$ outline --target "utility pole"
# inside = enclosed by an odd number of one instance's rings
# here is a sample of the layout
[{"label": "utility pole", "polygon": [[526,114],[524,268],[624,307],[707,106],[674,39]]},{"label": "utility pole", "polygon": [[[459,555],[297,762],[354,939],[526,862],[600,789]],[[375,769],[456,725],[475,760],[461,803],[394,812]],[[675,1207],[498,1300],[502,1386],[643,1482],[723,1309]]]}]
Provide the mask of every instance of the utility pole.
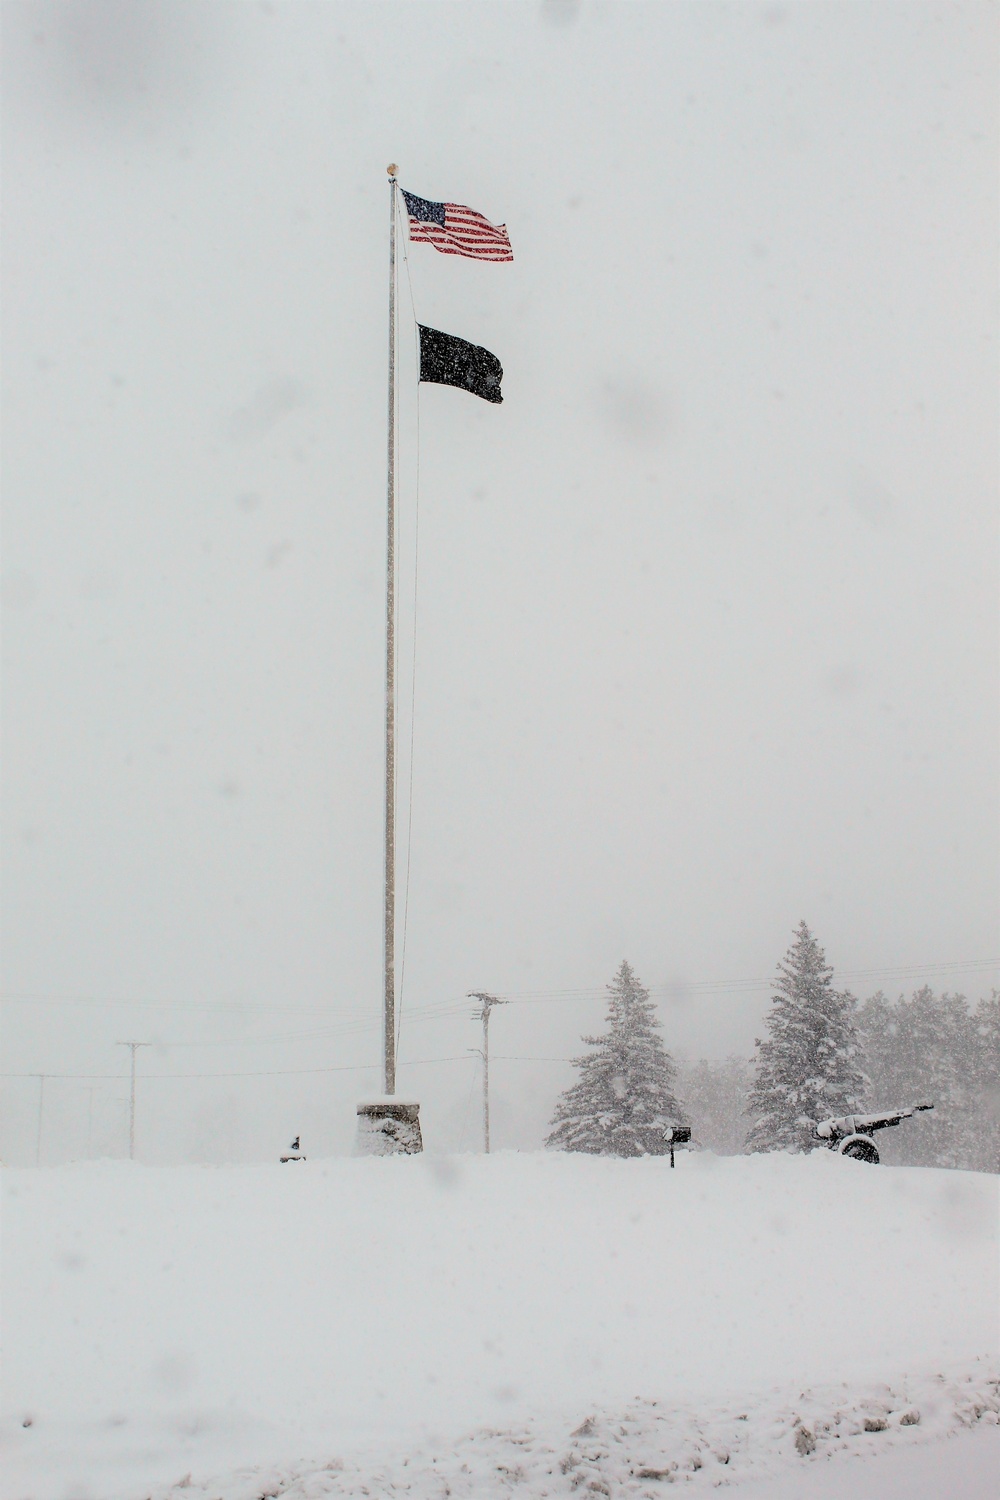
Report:
[{"label": "utility pole", "polygon": [[490,1014],[493,1007],[506,1002],[491,994],[484,992],[470,992],[469,997],[478,1000],[481,1006],[480,1016],[483,1026],[483,1045],[481,1054],[483,1061],[483,1124],[484,1150],[486,1154],[490,1154],[489,1089],[489,1068],[488,1031]]},{"label": "utility pole", "polygon": [[130,1081],[129,1143],[129,1159],[134,1160],[135,1132],[136,1065],[136,1052],[139,1047],[151,1046],[151,1043],[135,1041],[128,1041],[115,1044],[129,1047],[131,1052]]}]

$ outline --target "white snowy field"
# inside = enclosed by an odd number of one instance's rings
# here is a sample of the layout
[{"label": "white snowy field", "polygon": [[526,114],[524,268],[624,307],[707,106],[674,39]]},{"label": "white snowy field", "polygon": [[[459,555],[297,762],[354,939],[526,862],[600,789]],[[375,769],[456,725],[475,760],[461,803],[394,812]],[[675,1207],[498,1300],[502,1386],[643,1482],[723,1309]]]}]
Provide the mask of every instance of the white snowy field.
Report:
[{"label": "white snowy field", "polygon": [[[998,1179],[977,1174],[865,1166],[822,1151],[806,1158],[681,1156],[674,1172],[662,1158],[626,1162],[550,1153],[319,1161],[281,1166],[149,1168],[117,1162],[6,1172],[3,1226],[4,1500],[144,1500],[148,1495],[246,1500],[277,1494],[296,1500],[332,1495],[655,1494],[670,1480],[784,1496],[840,1494],[827,1486],[841,1473],[864,1474],[909,1462],[924,1480],[953,1453],[967,1500],[992,1493],[1000,1450],[998,1360]],[[967,1441],[941,1441],[968,1428]]]}]

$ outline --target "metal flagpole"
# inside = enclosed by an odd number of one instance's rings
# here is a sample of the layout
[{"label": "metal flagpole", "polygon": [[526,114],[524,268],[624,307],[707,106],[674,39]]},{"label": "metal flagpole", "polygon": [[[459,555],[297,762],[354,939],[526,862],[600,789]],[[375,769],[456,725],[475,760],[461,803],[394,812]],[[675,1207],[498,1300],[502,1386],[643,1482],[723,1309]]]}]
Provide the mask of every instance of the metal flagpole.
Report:
[{"label": "metal flagpole", "polygon": [[390,191],[389,355],[388,366],[387,526],[386,647],[385,758],[384,937],[384,966],[383,1032],[384,1036],[383,1091],[387,1096],[395,1095],[395,1006],[394,983],[395,871],[395,458],[396,292],[396,165],[388,166]]},{"label": "metal flagpole", "polygon": [[357,1155],[413,1154],[422,1151],[418,1104],[396,1100],[395,970],[394,965],[395,899],[395,606],[396,526],[395,466],[396,448],[396,304],[397,298],[396,229],[398,205],[397,166],[391,163],[387,168],[390,190],[390,242],[389,297],[387,494],[386,657],[385,690],[384,938],[383,957],[383,1098],[358,1104],[358,1131],[355,1148]]}]

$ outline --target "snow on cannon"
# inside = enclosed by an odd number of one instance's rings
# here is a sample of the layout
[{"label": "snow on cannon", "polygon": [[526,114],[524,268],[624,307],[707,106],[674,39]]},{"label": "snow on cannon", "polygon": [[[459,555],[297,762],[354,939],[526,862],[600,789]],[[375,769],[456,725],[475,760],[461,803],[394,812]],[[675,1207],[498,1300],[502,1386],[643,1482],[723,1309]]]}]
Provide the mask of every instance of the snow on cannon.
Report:
[{"label": "snow on cannon", "polygon": [[676,1145],[691,1143],[691,1126],[673,1125],[666,1127],[663,1133],[663,1140],[669,1144],[670,1167],[675,1168],[674,1150]]},{"label": "snow on cannon", "polygon": [[912,1106],[865,1114],[855,1114],[823,1120],[816,1124],[814,1134],[840,1154],[872,1164],[879,1164],[880,1157],[872,1136],[878,1130],[897,1127],[904,1118],[912,1117],[916,1112],[934,1109],[933,1103],[920,1103]]}]

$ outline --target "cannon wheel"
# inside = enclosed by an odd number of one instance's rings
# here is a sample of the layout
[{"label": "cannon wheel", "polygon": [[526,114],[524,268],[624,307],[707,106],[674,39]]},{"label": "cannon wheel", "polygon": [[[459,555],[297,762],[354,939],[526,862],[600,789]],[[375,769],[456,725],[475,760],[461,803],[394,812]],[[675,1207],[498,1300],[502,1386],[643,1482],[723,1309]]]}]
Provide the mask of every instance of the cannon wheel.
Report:
[{"label": "cannon wheel", "polygon": [[880,1160],[879,1154],[874,1142],[867,1136],[859,1133],[846,1138],[839,1147],[839,1153],[848,1157],[871,1164],[878,1164]]}]

